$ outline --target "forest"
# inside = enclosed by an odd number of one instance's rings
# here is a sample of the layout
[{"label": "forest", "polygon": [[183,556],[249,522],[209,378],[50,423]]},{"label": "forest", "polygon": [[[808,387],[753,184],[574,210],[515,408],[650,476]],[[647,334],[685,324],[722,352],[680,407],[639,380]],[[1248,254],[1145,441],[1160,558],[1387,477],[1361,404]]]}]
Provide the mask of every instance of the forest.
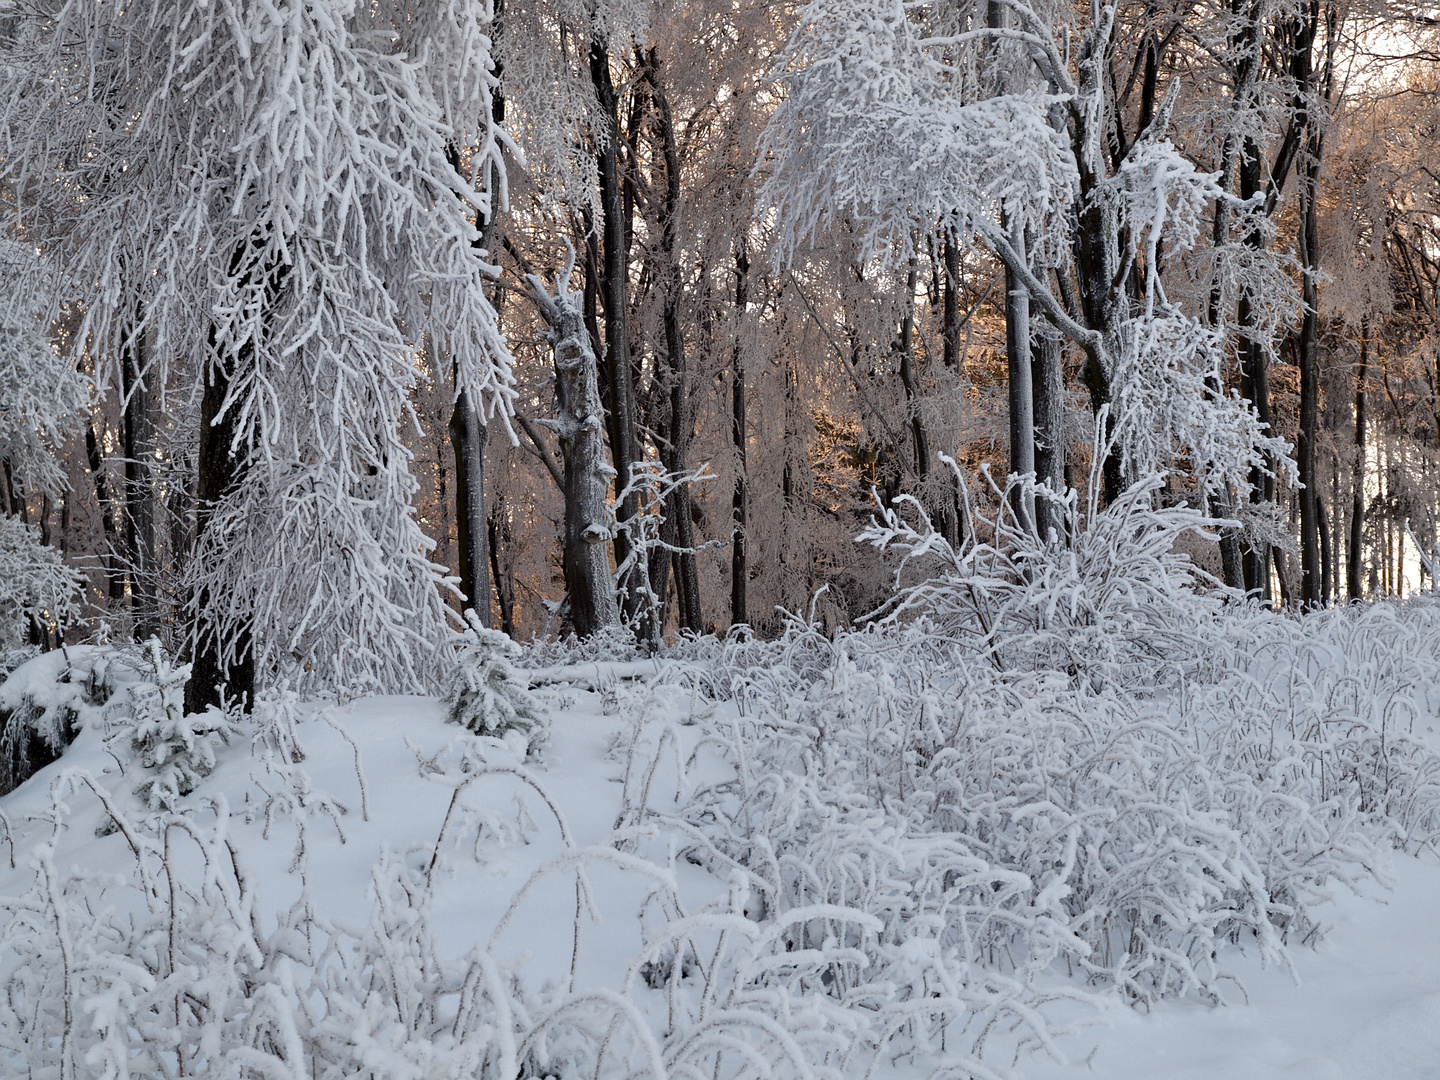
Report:
[{"label": "forest", "polygon": [[[521,641],[622,622],[654,641],[746,624],[766,636],[814,600],[826,625],[859,625],[888,598],[890,571],[854,538],[876,511],[914,498],[952,543],[967,529],[961,486],[986,505],[998,496],[977,470],[1033,475],[1058,498],[1087,490],[1100,444],[1105,502],[1145,474],[1165,472],[1164,505],[1187,504],[1226,524],[1202,565],[1228,585],[1288,609],[1403,594],[1425,586],[1438,531],[1433,462],[1440,447],[1432,115],[1433,33],[1421,14],[1283,3],[1035,9],[1012,5],[622,5],[593,9],[510,2],[490,11],[448,4],[422,19],[401,4],[373,16],[384,50],[300,12],[242,72],[211,68],[221,24],[74,6],[7,16],[5,164],[9,230],[2,491],[16,559],[73,570],[79,590],[11,581],[22,645],[158,634],[167,645],[244,634],[262,670],[290,665],[349,684],[425,685],[409,652],[442,639],[466,606]],[[336,52],[327,64],[288,65],[286,50],[313,40]],[[568,429],[603,412],[598,440]]]},{"label": "forest", "polygon": [[[200,0],[0,1],[0,751],[0,1074],[71,1078],[501,1080],[1070,1076],[1101,1059],[1115,1078],[1243,1074],[1152,1072],[1134,1036],[1085,1044],[1098,1018],[1180,1002],[1271,1001],[1265,970],[1300,977],[1340,910],[1397,880],[1407,898],[1440,896],[1440,200],[1440,11],[1334,0]],[[1405,1033],[1372,1052],[1396,1074],[1439,1053],[1440,1007],[1395,998]],[[1348,1077],[1357,1048],[1335,979],[1316,983],[1324,1031],[1292,1036]],[[1440,983],[1404,996],[1440,1004]]]}]

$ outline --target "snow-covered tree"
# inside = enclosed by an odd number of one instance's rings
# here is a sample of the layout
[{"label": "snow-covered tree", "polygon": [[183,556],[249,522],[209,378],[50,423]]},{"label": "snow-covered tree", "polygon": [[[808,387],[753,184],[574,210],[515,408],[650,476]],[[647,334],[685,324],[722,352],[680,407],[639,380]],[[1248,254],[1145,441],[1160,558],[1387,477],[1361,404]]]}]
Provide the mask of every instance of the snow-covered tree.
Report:
[{"label": "snow-covered tree", "polygon": [[416,356],[425,338],[442,344],[455,363],[457,388],[488,413],[506,413],[512,395],[508,353],[485,293],[474,216],[489,211],[492,192],[479,193],[451,164],[455,144],[476,147],[475,168],[499,155],[490,110],[489,10],[458,0],[411,11],[406,4],[229,0],[202,8],[167,0],[123,7],[68,4],[29,9],[14,19],[4,45],[12,76],[4,108],[7,176],[16,186],[21,226],[78,287],[86,315],[70,343],[113,365],[118,344],[142,326],[150,344],[145,380],[200,403],[198,542],[188,579],[198,705],[223,681],[249,693],[247,673],[294,669],[301,680],[416,688],[428,681],[422,657],[448,633],[439,575],[410,507],[415,488],[403,433],[414,421],[408,394],[421,376]]},{"label": "snow-covered tree", "polygon": [[0,238],[0,371],[0,462],[5,470],[6,506],[14,513],[12,502],[34,492],[54,496],[65,486],[64,473],[55,458],[55,449],[79,429],[79,415],[89,400],[89,387],[70,361],[51,344],[42,315],[43,301],[32,292],[37,282],[47,282],[53,292],[55,284],[35,256],[13,241]]},{"label": "snow-covered tree", "polygon": [[[1171,371],[1192,382],[1193,366],[1146,355],[1155,342],[1204,338],[1203,322],[1170,301],[1160,276],[1162,253],[1182,251],[1198,241],[1207,204],[1234,200],[1168,140],[1167,127],[1180,84],[1173,82],[1144,127],[1118,157],[1109,132],[1118,107],[1110,73],[1117,9],[1095,3],[1078,25],[1070,9],[1008,0],[988,5],[890,4],[880,0],[816,0],[807,7],[777,75],[786,92],[765,135],[771,170],[763,196],[780,213],[782,259],[819,231],[852,221],[863,238],[862,254],[909,257],[914,237],[939,222],[961,240],[975,239],[998,258],[1034,310],[1086,354],[1086,376],[1096,408],[1108,403],[1119,441],[1105,480],[1112,500],[1127,481],[1155,466],[1144,459],[1160,440],[1187,457],[1206,481],[1247,496],[1253,468],[1266,469],[1278,445],[1248,439],[1257,430],[1248,405],[1211,384],[1188,415],[1165,406],[1171,391],[1151,392]],[[1221,439],[1239,457],[1209,460],[1219,427],[1247,437]]]},{"label": "snow-covered tree", "polygon": [[195,714],[185,712],[185,687],[191,675],[191,664],[172,665],[156,637],[147,641],[148,667],[139,680],[128,687],[128,711],[114,739],[137,757],[145,777],[135,791],[151,810],[174,810],[179,799],[191,793],[214,768],[220,743],[228,743],[236,729],[224,710],[213,707]]},{"label": "snow-covered tree", "polygon": [[461,653],[447,683],[444,700],[448,718],[477,734],[501,738],[517,732],[530,751],[545,742],[549,724],[549,714],[543,705],[537,700],[511,662],[520,648],[502,632],[483,626],[475,612],[468,609],[466,616],[469,626],[461,641]]},{"label": "snow-covered tree", "polygon": [[24,643],[33,629],[48,628],[51,624],[62,625],[80,613],[81,576],[65,563],[56,549],[41,542],[36,529],[12,515],[0,515],[0,649],[13,649]]}]

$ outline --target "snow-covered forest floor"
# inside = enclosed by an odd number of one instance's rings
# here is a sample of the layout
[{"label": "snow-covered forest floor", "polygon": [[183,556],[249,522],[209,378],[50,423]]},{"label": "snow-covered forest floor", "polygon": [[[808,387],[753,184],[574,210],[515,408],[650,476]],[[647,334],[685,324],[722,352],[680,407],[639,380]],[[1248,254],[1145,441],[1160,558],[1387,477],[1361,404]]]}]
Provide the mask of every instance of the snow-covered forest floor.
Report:
[{"label": "snow-covered forest floor", "polygon": [[828,637],[797,618],[781,641],[695,640],[648,660],[604,645],[536,647],[512,660],[472,638],[470,687],[491,694],[468,714],[508,717],[481,736],[447,721],[445,702],[406,696],[318,702],[273,689],[225,734],[190,723],[192,746],[218,748],[212,769],[164,809],[154,784],[164,767],[130,718],[169,677],[136,650],[72,649],[69,683],[52,653],[0,686],[0,706],[75,707],[82,730],[65,754],[0,802],[9,843],[0,848],[0,1057],[9,1076],[521,1077],[525,1076],[1423,1077],[1440,1057],[1440,872],[1433,845],[1440,828],[1440,604],[1429,598],[1293,617],[1203,606],[1193,595],[1170,605],[1163,653],[1143,604],[1088,641],[1078,623],[1055,636],[1073,655],[1067,666],[1035,663],[1044,635],[991,636],[1008,647],[979,651],[935,617]]}]

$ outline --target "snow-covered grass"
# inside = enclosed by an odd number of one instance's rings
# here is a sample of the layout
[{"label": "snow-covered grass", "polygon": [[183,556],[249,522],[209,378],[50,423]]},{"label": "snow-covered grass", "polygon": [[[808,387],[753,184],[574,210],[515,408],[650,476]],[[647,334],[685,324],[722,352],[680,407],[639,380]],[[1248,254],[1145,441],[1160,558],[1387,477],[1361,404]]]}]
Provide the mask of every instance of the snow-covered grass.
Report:
[{"label": "snow-covered grass", "polygon": [[1087,1026],[1128,1005],[1163,1013],[1246,1000],[1247,986],[1296,972],[1323,936],[1335,894],[1383,887],[1397,858],[1434,857],[1440,830],[1440,604],[1430,597],[1288,618],[1236,602],[1172,556],[1174,536],[1196,519],[1121,501],[1086,524],[1072,509],[1073,545],[1062,548],[991,522],[992,543],[954,550],[891,517],[869,539],[935,562],[930,577],[900,579],[898,615],[829,636],[799,617],[777,641],[696,639],[640,661],[630,645],[536,648],[512,661],[476,635],[443,703],[416,697],[307,702],[285,684],[266,691],[227,744],[210,740],[193,789],[158,805],[142,797],[154,770],[123,703],[153,703],[169,665],[91,650],[76,657],[114,693],[105,707],[54,685],[60,661],[34,659],[0,689],[0,700],[70,701],[81,733],[62,758],[5,798],[0,892],[0,1071],[62,1077],[730,1077],[997,1076],[1060,1068],[1095,1045]]}]

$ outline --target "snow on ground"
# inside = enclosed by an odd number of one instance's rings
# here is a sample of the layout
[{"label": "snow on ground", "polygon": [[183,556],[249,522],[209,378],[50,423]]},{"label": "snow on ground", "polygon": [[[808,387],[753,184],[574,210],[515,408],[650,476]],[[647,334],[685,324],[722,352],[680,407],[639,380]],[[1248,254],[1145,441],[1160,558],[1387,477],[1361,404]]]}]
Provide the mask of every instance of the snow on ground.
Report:
[{"label": "snow on ground", "polygon": [[[1222,965],[1237,976],[1228,1004],[1217,1007],[1192,999],[1159,1001],[1144,1012],[1108,998],[1101,1022],[1059,1042],[1071,1065],[1030,1053],[1015,1063],[1014,1074],[1036,1080],[1101,1076],[1111,1080],[1239,1080],[1295,1077],[1350,1080],[1440,1077],[1440,866],[1396,854],[1392,860],[1393,891],[1370,885],[1360,897],[1342,889],[1320,915],[1328,930],[1316,948],[1293,948],[1298,987],[1289,975],[1234,946]],[[257,907],[262,919],[295,903],[299,887],[296,858],[304,856],[315,910],[337,925],[364,925],[372,906],[371,868],[386,851],[424,872],[449,814],[460,747],[482,745],[445,721],[434,699],[378,697],[352,702],[296,727],[311,791],[330,795],[338,809],[333,821],[322,810],[309,814],[303,853],[293,821],[283,813],[266,826],[265,791],[283,788],[252,751],[248,731],[226,748],[200,795],[229,803],[232,835],[261,891]],[[599,672],[538,690],[554,715],[549,747],[529,768],[554,804],[554,809],[513,770],[523,761],[491,739],[482,756],[499,771],[472,781],[468,833],[454,816],[432,904],[437,941],[452,956],[488,941],[523,885],[564,847],[557,810],[576,847],[613,843],[625,780],[628,721],[616,712],[614,690],[590,690],[618,673]],[[596,864],[588,872],[596,909],[573,938],[578,887],[565,866],[539,877],[492,948],[496,956],[524,960],[521,973],[530,986],[565,986],[575,960],[574,987],[618,990],[657,913],[636,918],[652,891],[652,881],[631,869]],[[57,833],[51,791],[63,774],[86,769],[132,813],[142,812],[118,757],[91,725],[64,756],[0,802],[11,825],[16,867],[0,856],[0,896],[17,896],[34,880],[25,853],[53,835],[56,865],[90,873],[124,872],[132,859],[121,834],[97,835],[107,816],[90,790],[72,785],[62,791],[66,814]],[[732,884],[672,855],[669,866],[691,911],[722,901]],[[925,1076],[930,1065],[908,1059],[880,1059],[877,1076]],[[674,790],[674,770],[661,759],[648,804],[663,807]],[[676,842],[663,835],[635,840],[640,850],[662,868]],[[680,733],[688,752],[703,735],[676,697]],[[712,768],[701,755],[690,782]],[[1068,1015],[1090,1021],[1088,1006]],[[0,976],[13,964],[0,954]]]},{"label": "snow on ground", "polygon": [[1316,948],[1293,951],[1299,985],[1285,972],[1236,959],[1230,964],[1243,978],[1245,994],[1237,990],[1231,1003],[1216,1008],[1193,1000],[1157,1002],[1148,1014],[1116,1003],[1106,1011],[1111,1027],[1092,1032],[1065,1045],[1077,1063],[1064,1067],[1037,1056],[1022,1067],[1027,1080],[1073,1080],[1097,1076],[1112,1080],[1432,1080],[1440,1075],[1440,865],[1396,855],[1390,868],[1394,889],[1368,888],[1364,897],[1342,892],[1321,914],[1329,932]]}]

